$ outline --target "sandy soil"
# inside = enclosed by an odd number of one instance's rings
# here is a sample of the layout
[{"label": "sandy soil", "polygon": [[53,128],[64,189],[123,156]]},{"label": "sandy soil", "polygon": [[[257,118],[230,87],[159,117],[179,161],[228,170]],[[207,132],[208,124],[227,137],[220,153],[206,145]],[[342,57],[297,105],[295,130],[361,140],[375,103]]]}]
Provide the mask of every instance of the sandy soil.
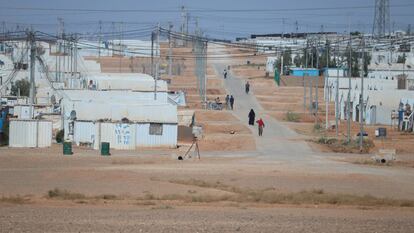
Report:
[{"label": "sandy soil", "polygon": [[398,233],[414,231],[413,211],[389,210],[363,210],[343,209],[339,211],[335,209],[315,208],[257,208],[235,207],[184,207],[152,206],[148,207],[132,206],[125,207],[111,206],[98,207],[94,206],[73,206],[69,207],[55,206],[48,207],[40,206],[8,206],[0,205],[0,222],[2,226],[0,232],[221,232],[313,232],[324,233],[339,232],[375,232],[382,233],[393,232]]},{"label": "sandy soil", "polygon": [[411,199],[414,195],[414,186],[401,186],[410,180],[409,170],[393,168],[396,174],[402,174],[395,177],[387,177],[386,172],[390,167],[379,167],[369,173],[356,167],[340,172],[335,166],[345,166],[338,164],[324,171],[317,169],[313,170],[308,168],[306,172],[297,169],[302,165],[291,167],[281,161],[275,161],[255,156],[253,152],[245,153],[211,153],[201,150],[201,160],[193,159],[182,161],[176,160],[177,156],[185,154],[185,149],[169,150],[125,151],[111,151],[112,157],[100,157],[98,151],[74,148],[74,156],[62,156],[62,147],[57,145],[47,149],[0,149],[0,185],[1,195],[23,195],[30,194],[38,196],[44,196],[48,190],[55,188],[65,189],[90,195],[108,194],[140,196],[148,192],[158,195],[171,194],[184,194],[193,189],[200,193],[216,194],[222,191],[212,188],[202,188],[191,185],[180,185],[169,182],[173,179],[185,180],[198,179],[214,183],[218,181],[232,186],[257,189],[275,188],[281,191],[292,192],[315,189],[322,189],[328,192],[370,194],[375,196]]}]

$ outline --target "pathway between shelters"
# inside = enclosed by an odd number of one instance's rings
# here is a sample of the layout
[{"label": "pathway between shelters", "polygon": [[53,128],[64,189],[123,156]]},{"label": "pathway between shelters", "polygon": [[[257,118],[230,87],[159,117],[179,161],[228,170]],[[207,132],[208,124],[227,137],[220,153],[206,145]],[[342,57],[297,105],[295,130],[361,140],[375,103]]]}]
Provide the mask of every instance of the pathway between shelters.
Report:
[{"label": "pathway between shelters", "polygon": [[[298,134],[265,113],[253,94],[253,93],[245,94],[244,81],[229,72],[227,79],[224,80],[225,86],[227,91],[235,97],[235,104],[233,112],[235,116],[239,118],[241,122],[250,128],[255,138],[257,147],[258,155],[276,159],[280,161],[291,162],[315,161],[314,153],[307,143],[300,139]],[[265,123],[264,133],[262,137],[258,137],[258,132],[257,125],[253,126],[248,126],[248,114],[251,108],[256,112],[256,120],[261,117]],[[215,63],[214,67],[218,75],[222,74],[226,66],[224,63]]]}]

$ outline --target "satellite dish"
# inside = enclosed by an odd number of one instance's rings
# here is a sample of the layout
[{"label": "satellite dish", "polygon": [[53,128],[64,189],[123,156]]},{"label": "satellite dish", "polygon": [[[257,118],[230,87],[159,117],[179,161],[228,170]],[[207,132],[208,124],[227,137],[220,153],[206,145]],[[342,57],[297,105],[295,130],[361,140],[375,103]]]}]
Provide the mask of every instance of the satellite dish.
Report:
[{"label": "satellite dish", "polygon": [[74,110],[72,110],[70,114],[70,119],[72,120],[76,120],[76,111]]}]

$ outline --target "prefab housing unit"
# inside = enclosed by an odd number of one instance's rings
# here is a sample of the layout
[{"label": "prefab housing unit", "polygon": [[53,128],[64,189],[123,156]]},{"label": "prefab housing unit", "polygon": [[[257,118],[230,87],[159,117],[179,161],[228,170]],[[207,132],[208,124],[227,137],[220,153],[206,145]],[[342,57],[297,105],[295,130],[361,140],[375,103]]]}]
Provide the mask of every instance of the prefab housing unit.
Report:
[{"label": "prefab housing unit", "polygon": [[99,149],[101,142],[109,142],[112,149],[127,150],[133,150],[137,148],[152,147],[164,147],[173,148],[177,146],[177,130],[178,126],[177,123],[132,123],[110,122],[74,121],[74,141],[77,145],[84,144],[88,144],[95,149]]},{"label": "prefab housing unit", "polygon": [[30,147],[34,148],[38,147],[41,148],[46,147],[50,147],[52,143],[52,121],[36,120],[24,120],[10,119],[10,126],[9,131],[10,129],[9,147]]}]

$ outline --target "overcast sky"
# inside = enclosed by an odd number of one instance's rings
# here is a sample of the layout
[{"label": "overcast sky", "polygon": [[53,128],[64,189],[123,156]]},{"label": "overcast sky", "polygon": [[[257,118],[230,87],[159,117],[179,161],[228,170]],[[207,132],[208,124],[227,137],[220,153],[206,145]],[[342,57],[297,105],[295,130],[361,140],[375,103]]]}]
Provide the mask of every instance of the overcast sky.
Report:
[{"label": "overcast sky", "polygon": [[[201,28],[209,37],[233,39],[237,37],[245,37],[255,33],[270,33],[295,32],[297,23],[299,32],[314,31],[320,31],[323,24],[324,31],[332,31],[343,32],[348,30],[348,22],[352,31],[358,30],[371,34],[374,12],[374,8],[365,8],[375,5],[375,0],[282,0],[153,0],[149,1],[137,0],[0,0],[0,20],[6,23],[7,29],[31,25],[37,30],[56,34],[58,22],[57,18],[61,17],[65,23],[65,28],[67,32],[95,33],[99,32],[98,21],[103,20],[103,31],[110,32],[114,30],[143,30],[158,23],[166,27],[168,22],[173,22],[175,31],[179,29],[181,19],[180,8],[184,5],[190,13],[190,30],[194,28],[195,21],[197,17]],[[407,30],[408,24],[413,24],[414,31],[414,0],[390,0],[391,28]],[[137,33],[130,36],[148,36],[144,30],[141,35]],[[110,22],[124,22],[121,26]],[[90,11],[92,10],[110,10],[108,11]],[[26,8],[24,9],[9,9],[11,8]]]}]

